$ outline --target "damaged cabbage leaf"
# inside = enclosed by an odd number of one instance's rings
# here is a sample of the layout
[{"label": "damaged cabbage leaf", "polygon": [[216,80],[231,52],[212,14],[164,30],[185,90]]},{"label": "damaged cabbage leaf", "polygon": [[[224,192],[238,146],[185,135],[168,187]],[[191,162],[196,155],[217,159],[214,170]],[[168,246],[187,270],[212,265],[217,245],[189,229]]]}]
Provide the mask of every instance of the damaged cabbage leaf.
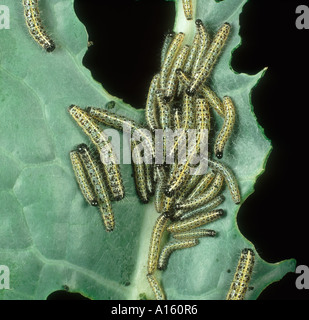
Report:
[{"label": "damaged cabbage leaf", "polygon": [[[87,47],[88,37],[85,28],[75,15],[72,0],[39,1],[45,17],[44,21],[54,38],[57,50],[48,54],[32,40],[25,26],[22,5],[17,1],[2,0],[1,4],[8,6],[10,13],[10,29],[1,29],[0,74],[1,87],[0,148],[0,264],[9,267],[9,289],[0,290],[0,299],[44,299],[53,292],[65,288],[71,292],[78,292],[92,299],[137,299],[141,297],[154,298],[146,278],[147,255],[151,230],[158,215],[152,202],[146,205],[140,203],[136,193],[130,165],[122,164],[121,168],[126,192],[125,200],[113,203],[117,228],[111,233],[105,232],[97,209],[87,205],[78,189],[70,163],[69,152],[77,143],[90,143],[78,127],[74,124],[67,111],[69,105],[74,104],[84,107],[89,105],[103,106],[111,100],[116,101],[112,111],[140,122],[144,122],[144,112],[124,103],[121,99],[110,95],[101,84],[97,83],[82,63]],[[213,71],[210,84],[221,98],[225,95],[231,96],[237,108],[237,124],[224,158],[225,162],[234,170],[240,185],[243,201],[253,192],[256,179],[263,172],[271,147],[258,124],[252,110],[250,95],[252,89],[263,75],[263,71],[255,75],[238,74],[230,68],[231,53],[240,43],[239,32],[239,15],[246,0],[227,1],[197,0],[196,18],[201,18],[212,35],[226,20],[233,27],[229,42]],[[241,250],[246,247],[254,249],[254,245],[244,238],[239,231],[236,222],[236,215],[239,208],[232,201],[226,188],[224,192],[226,199],[222,206],[226,213],[225,217],[212,223],[210,227],[218,232],[218,237],[201,239],[200,244],[194,248],[177,252],[171,256],[167,270],[161,273],[161,281],[168,299],[225,299]],[[294,270],[295,260],[288,260],[273,264],[265,262],[257,254],[254,272],[246,298],[254,300],[267,285],[282,278],[288,272]],[[195,31],[194,21],[188,22],[183,17],[181,1],[175,1],[176,12],[175,31],[185,32],[189,43]],[[222,119],[216,118],[216,125],[220,126]]]}]

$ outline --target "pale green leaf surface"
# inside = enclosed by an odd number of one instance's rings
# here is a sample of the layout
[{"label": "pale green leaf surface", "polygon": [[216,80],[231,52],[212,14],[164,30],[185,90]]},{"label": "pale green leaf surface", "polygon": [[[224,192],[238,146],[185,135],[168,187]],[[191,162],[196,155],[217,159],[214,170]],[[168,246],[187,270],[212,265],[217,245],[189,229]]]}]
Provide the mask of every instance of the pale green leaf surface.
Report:
[{"label": "pale green leaf surface", "polygon": [[[84,201],[75,181],[69,158],[69,151],[78,143],[89,142],[69,116],[66,108],[73,103],[83,107],[90,105],[103,106],[110,100],[116,101],[114,112],[125,115],[138,121],[143,121],[143,110],[137,110],[105,91],[101,85],[92,79],[90,72],[82,64],[82,59],[87,49],[87,34],[85,28],[75,15],[72,0],[40,1],[47,28],[51,31],[58,48],[52,53],[46,53],[31,39],[25,26],[21,1],[0,0],[10,8],[10,30],[0,30],[1,43],[0,58],[0,142],[0,263],[10,267],[10,290],[0,290],[0,299],[45,299],[49,294],[66,286],[73,292],[79,292],[92,299],[138,299],[140,293],[145,293],[149,299],[153,297],[145,276],[150,233],[157,215],[152,204],[143,205],[139,202],[136,194],[130,165],[121,165],[126,192],[125,199],[113,204],[116,222],[116,229],[110,234],[105,232],[98,212]],[[197,1],[197,18],[202,19],[211,33],[215,32],[223,22],[228,21],[232,26],[232,35],[213,73],[210,84],[220,97],[230,95],[237,106],[237,124],[225,153],[224,162],[233,168],[239,182],[243,200],[254,191],[255,180],[263,171],[271,146],[256,121],[250,101],[251,90],[262,76],[263,72],[253,76],[235,73],[230,67],[231,53],[240,43],[239,32],[239,15],[246,1],[240,0],[217,2],[213,0]],[[202,239],[197,247],[174,253],[171,257],[167,270],[158,275],[169,299],[225,299],[241,249],[254,246],[240,234],[236,222],[238,206],[234,205],[227,189],[223,192],[227,199],[221,207],[227,212],[225,217],[210,225],[219,233],[216,238]],[[246,299],[255,299],[267,285],[282,278],[288,272],[294,270],[295,260],[288,260],[274,264],[267,263],[258,256],[250,286],[255,288],[247,293]],[[189,43],[195,29],[194,22],[187,23],[183,18],[179,0],[176,7],[175,31],[185,31]],[[216,117],[216,126],[220,127],[222,120]]]}]

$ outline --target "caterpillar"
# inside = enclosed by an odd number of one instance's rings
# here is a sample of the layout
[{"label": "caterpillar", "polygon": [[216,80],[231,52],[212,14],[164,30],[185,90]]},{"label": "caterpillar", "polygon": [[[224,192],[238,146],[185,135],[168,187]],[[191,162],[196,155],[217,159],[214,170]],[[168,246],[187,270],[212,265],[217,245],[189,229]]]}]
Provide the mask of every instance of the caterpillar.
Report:
[{"label": "caterpillar", "polygon": [[[196,186],[199,181],[201,180],[202,176],[203,175],[193,175],[189,177],[189,178],[186,182],[182,188],[178,194],[177,192],[177,198],[176,203],[180,203],[189,196],[192,191]],[[172,221],[178,220],[183,214],[183,211],[181,210],[176,210],[171,218]]]},{"label": "caterpillar", "polygon": [[216,139],[214,146],[214,152],[217,158],[220,159],[223,157],[223,151],[226,144],[228,140],[231,135],[232,131],[235,121],[235,108],[233,103],[230,97],[225,96],[223,99],[224,113],[224,122],[222,127]]},{"label": "caterpillar", "polygon": [[183,47],[177,55],[174,62],[167,80],[164,98],[164,100],[166,103],[170,102],[173,98],[177,89],[178,81],[176,70],[182,68],[188,55],[190,47],[188,45],[184,45]]},{"label": "caterpillar", "polygon": [[73,170],[80,189],[86,201],[92,206],[98,206],[98,202],[96,199],[96,195],[91,184],[90,183],[79,155],[77,151],[73,149],[70,153],[70,158],[72,165]]},{"label": "caterpillar", "polygon": [[163,159],[163,163],[166,159],[166,150],[167,130],[170,129],[171,125],[171,109],[170,104],[165,102],[164,99],[163,90],[161,89],[157,89],[156,91],[159,109],[159,117],[160,125],[164,132],[163,133]]},{"label": "caterpillar", "polygon": [[206,190],[209,185],[213,180],[215,176],[215,174],[213,171],[209,171],[204,175],[187,198],[187,200],[195,198],[195,197],[200,195]]},{"label": "caterpillar", "polygon": [[[186,144],[186,136],[185,132],[181,127],[181,119],[182,117],[181,112],[179,107],[177,106],[178,107],[174,107],[172,113],[173,113],[172,122],[173,135],[176,134],[176,136],[173,136],[173,145],[168,145],[166,146],[167,152],[167,156],[172,160],[168,160],[170,161],[174,160],[173,163],[174,164],[176,160],[176,155],[181,152],[178,152],[178,149],[182,150],[185,148]],[[168,140],[171,141],[172,139]],[[179,161],[179,157],[178,160],[176,161]]]},{"label": "caterpillar", "polygon": [[216,94],[211,88],[206,85],[202,85],[204,86],[201,86],[201,92],[207,100],[212,108],[216,111],[219,116],[224,117],[225,113],[223,104],[219,97]]},{"label": "caterpillar", "polygon": [[[174,125],[174,129],[179,130],[180,133],[178,137],[175,141],[173,145],[170,150],[167,150],[171,157],[176,154],[176,151],[178,151],[178,154],[185,156],[186,154],[186,137],[187,129],[193,128],[195,121],[195,115],[193,105],[193,98],[186,95],[185,94],[184,103],[182,107],[182,111],[180,112],[179,111],[175,112],[175,116],[177,116],[176,113],[179,113],[176,125],[175,127]],[[180,113],[181,113],[181,117],[180,118]]]},{"label": "caterpillar", "polygon": [[107,232],[110,232],[114,230],[115,224],[114,215],[112,211],[108,210],[105,204],[100,203],[98,206],[99,212],[100,210],[101,217],[103,221],[105,228]]},{"label": "caterpillar", "polygon": [[203,84],[209,75],[221,51],[227,40],[231,27],[229,23],[224,23],[222,27],[218,31],[215,36],[208,49],[202,64],[197,72],[193,74],[192,79],[189,86],[186,91],[187,94],[193,96],[196,92],[202,83]]},{"label": "caterpillar", "polygon": [[179,190],[184,183],[185,181],[188,177],[190,168],[189,166],[189,162],[188,160],[183,164],[177,164],[173,173],[169,178],[167,185],[164,191],[165,195],[170,198],[175,194],[176,190]]},{"label": "caterpillar", "polygon": [[161,270],[165,270],[170,256],[175,250],[178,250],[188,248],[195,246],[199,243],[199,239],[193,238],[195,239],[189,239],[181,240],[169,243],[163,247],[163,248],[160,254],[158,262],[158,269]]},{"label": "caterpillar", "polygon": [[[199,181],[192,190],[187,197],[181,195],[177,197],[177,203],[181,203],[184,201],[184,197],[186,202],[191,200],[203,193],[214,178],[216,174],[212,171],[210,171],[200,178]],[[182,217],[182,216],[184,212],[183,210],[179,210],[174,214],[173,219]],[[199,175],[197,175],[192,176],[195,177]]]},{"label": "caterpillar", "polygon": [[193,18],[193,9],[192,0],[182,0],[184,13],[187,20],[192,20]]},{"label": "caterpillar", "polygon": [[142,203],[148,203],[149,201],[149,194],[147,188],[146,172],[145,165],[141,159],[141,155],[138,144],[137,145],[136,141],[132,140],[131,142],[133,163],[134,177],[137,193]]},{"label": "caterpillar", "polygon": [[157,105],[156,90],[160,87],[158,86],[159,84],[160,74],[156,74],[151,81],[150,86],[148,92],[145,109],[145,117],[147,124],[151,131],[155,131],[154,130],[159,128],[159,122],[157,114]]},{"label": "caterpillar", "polygon": [[188,211],[184,213],[181,210],[181,215],[179,216],[179,220],[184,220],[201,213],[207,212],[215,208],[221,204],[225,199],[226,198],[222,195],[219,195],[204,205],[192,210]]},{"label": "caterpillar", "polygon": [[171,197],[175,192],[183,183],[189,173],[190,169],[190,164],[192,161],[194,154],[200,150],[200,145],[202,137],[202,130],[207,129],[206,126],[207,126],[209,113],[207,111],[208,105],[204,99],[199,99],[198,97],[196,105],[196,112],[197,128],[198,132],[196,145],[194,146],[195,150],[188,150],[188,158],[185,163],[181,164],[177,166],[173,176],[171,176],[167,184],[165,191],[166,196]]},{"label": "caterpillar", "polygon": [[[182,70],[186,74],[191,74],[192,69],[194,64],[200,43],[199,35],[197,32],[194,37],[193,42],[191,46]],[[181,81],[180,80],[177,72],[182,69],[177,69],[176,71],[176,75],[179,81],[176,96],[177,99],[179,99],[183,96],[185,86],[183,82]],[[187,87],[189,84],[188,82]]]},{"label": "caterpillar", "polygon": [[96,145],[100,150],[100,148],[104,148],[108,143],[109,145],[108,138],[104,133],[88,114],[88,113],[83,110],[79,107],[75,105],[71,105],[68,109],[68,111],[73,118],[80,127],[81,127],[84,132],[90,139],[94,145]]},{"label": "caterpillar", "polygon": [[163,45],[161,51],[161,67],[163,66],[168,50],[175,35],[175,32],[172,31],[172,32],[167,33],[164,39]]},{"label": "caterpillar", "polygon": [[[103,165],[109,189],[112,195],[113,200],[121,200],[124,196],[124,189],[118,161],[112,146],[108,140],[108,138],[95,122],[89,115],[89,114],[76,105],[71,105],[68,109],[70,114],[76,122],[82,129],[99,151]],[[107,159],[109,161],[104,161]]]},{"label": "caterpillar", "polygon": [[24,14],[25,20],[28,30],[30,34],[34,40],[36,42],[44,49],[48,52],[54,51],[56,47],[54,42],[47,33],[43,25],[40,17],[40,13],[38,5],[38,0],[23,0]]},{"label": "caterpillar", "polygon": [[193,128],[195,124],[195,111],[193,107],[193,103],[195,102],[195,99],[192,97],[186,94],[184,94],[184,99],[182,111],[182,117],[181,128],[185,130]]},{"label": "caterpillar", "polygon": [[86,113],[100,122],[104,123],[105,125],[109,126],[118,130],[122,130],[125,124],[134,130],[137,129],[137,125],[134,120],[131,120],[123,116],[119,115],[116,114],[107,110],[95,107],[89,106],[85,108]]},{"label": "caterpillar", "polygon": [[147,279],[151,287],[153,292],[154,292],[156,300],[165,300],[165,294],[162,287],[159,283],[156,277],[152,274],[147,274]]},{"label": "caterpillar", "polygon": [[191,230],[179,233],[175,233],[173,234],[173,238],[179,240],[186,240],[194,238],[207,237],[214,237],[216,236],[216,232],[214,230],[206,229],[194,229],[192,230]]},{"label": "caterpillar", "polygon": [[155,169],[157,173],[157,180],[155,190],[155,196],[154,202],[156,210],[158,213],[162,213],[163,207],[163,188],[165,184],[165,180],[166,174],[164,168],[165,167],[162,167],[156,166]]},{"label": "caterpillar", "polygon": [[133,132],[136,131],[141,138],[142,136],[144,143],[144,147],[145,158],[149,159],[147,163],[152,161],[152,157],[154,156],[154,149],[152,140],[152,136],[147,134],[136,122],[132,120],[120,115],[116,115],[116,114],[103,109],[90,106],[86,108],[86,112],[92,117],[102,123],[118,130],[122,130],[126,127],[129,127]]},{"label": "caterpillar", "polygon": [[159,253],[162,236],[167,224],[169,219],[167,214],[163,213],[157,219],[152,232],[149,250],[148,257],[148,264],[147,268],[148,274],[152,274],[157,268],[158,259],[159,257]]},{"label": "caterpillar", "polygon": [[167,231],[168,231],[172,233],[178,233],[190,230],[209,223],[214,221],[221,217],[224,213],[222,209],[218,209],[206,213],[191,217],[191,218],[181,221],[177,221],[172,223],[167,227]]},{"label": "caterpillar", "polygon": [[99,200],[104,203],[105,202],[109,202],[108,192],[104,182],[104,178],[100,167],[98,161],[91,155],[89,147],[85,144],[81,144],[77,146],[77,150],[80,157],[87,172]]},{"label": "caterpillar", "polygon": [[[222,102],[220,99],[212,89],[206,85],[204,84],[200,86],[200,93],[204,95],[205,98],[213,109],[222,117],[224,117],[225,112],[224,111],[224,107]],[[183,85],[188,86],[189,86],[191,80],[192,79],[187,76],[183,70],[179,69],[176,72],[177,75],[179,80]]]},{"label": "caterpillar", "polygon": [[172,41],[166,54],[165,59],[160,72],[160,89],[165,90],[167,78],[175,58],[183,42],[184,38],[184,33],[181,32],[176,34]]},{"label": "caterpillar", "polygon": [[159,108],[160,126],[163,130],[169,129],[171,126],[171,109],[170,104],[165,101],[164,98],[164,93],[162,89],[157,89],[156,92],[158,104]]},{"label": "caterpillar", "polygon": [[[191,47],[190,45],[190,50],[184,65],[183,67],[183,71],[187,74],[191,74],[195,63],[196,57],[199,51],[200,43],[200,37],[199,33],[196,33],[193,40]],[[180,93],[179,94],[180,96]]]},{"label": "caterpillar", "polygon": [[154,195],[155,189],[154,181],[153,177],[154,173],[154,166],[151,164],[144,164],[145,168],[145,174],[147,190],[149,195],[150,196]]},{"label": "caterpillar", "polygon": [[181,129],[181,117],[182,117],[180,108],[177,106],[175,107],[174,107],[172,111],[173,115],[172,120],[172,127],[174,130]]},{"label": "caterpillar", "polygon": [[211,168],[216,171],[220,173],[221,173],[225,180],[229,189],[233,200],[235,204],[240,204],[241,200],[241,198],[238,183],[231,169],[229,168],[221,162],[220,162],[213,160],[208,159],[208,163]]},{"label": "caterpillar", "polygon": [[77,146],[77,150],[90,179],[99,201],[99,209],[102,215],[103,220],[107,231],[112,231],[114,227],[113,223],[114,221],[114,215],[107,187],[105,184],[102,169],[101,163],[97,159],[91,155],[89,147],[85,144],[81,144]]},{"label": "caterpillar", "polygon": [[175,210],[175,206],[176,198],[175,196],[171,197],[167,197],[164,193],[163,196],[162,202],[163,202],[162,208],[162,212],[168,214],[169,216],[173,215],[173,214]]},{"label": "caterpillar", "polygon": [[[196,99],[196,112],[195,117],[196,129],[201,130],[208,130],[209,133],[210,129],[210,114],[208,101],[204,98],[202,97],[200,97]],[[196,147],[199,149],[199,146]]]},{"label": "caterpillar", "polygon": [[197,185],[202,178],[204,176],[200,175],[192,175],[186,183],[182,189],[180,193],[177,194],[177,202],[181,202],[184,199],[186,199]]},{"label": "caterpillar", "polygon": [[234,277],[229,290],[226,297],[226,300],[243,300],[245,296],[251,277],[254,265],[255,259],[255,255],[252,249],[246,248],[242,250],[238,263]]},{"label": "caterpillar", "polygon": [[196,58],[193,65],[192,70],[192,74],[195,74],[199,69],[209,46],[210,41],[210,37],[203,24],[201,20],[197,19],[195,22],[196,26],[199,36],[199,45]]},{"label": "caterpillar", "polygon": [[208,189],[202,194],[195,198],[190,199],[185,201],[181,203],[176,203],[175,208],[177,210],[189,210],[194,209],[205,204],[210,201],[215,197],[217,196],[221,189],[223,185],[224,179],[223,175],[219,172],[217,172],[216,175]]}]

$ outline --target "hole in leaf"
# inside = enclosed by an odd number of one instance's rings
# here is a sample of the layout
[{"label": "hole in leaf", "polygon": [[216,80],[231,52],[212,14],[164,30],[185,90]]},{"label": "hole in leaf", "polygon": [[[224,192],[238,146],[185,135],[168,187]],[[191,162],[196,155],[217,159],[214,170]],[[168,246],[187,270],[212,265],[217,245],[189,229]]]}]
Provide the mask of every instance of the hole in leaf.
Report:
[{"label": "hole in leaf", "polygon": [[52,292],[47,298],[47,300],[91,300],[78,293],[69,292],[65,290],[57,290],[59,291]]},{"label": "hole in leaf", "polygon": [[147,1],[143,0],[137,1],[133,0],[111,1],[87,1],[75,0],[75,10],[78,17],[86,26],[89,38],[93,43],[89,48],[83,60],[84,65],[90,70],[94,79],[101,83],[109,93],[122,99],[136,108],[144,108],[150,82],[154,74],[159,71],[160,53],[165,34],[173,28],[175,12],[174,3],[163,0]]}]

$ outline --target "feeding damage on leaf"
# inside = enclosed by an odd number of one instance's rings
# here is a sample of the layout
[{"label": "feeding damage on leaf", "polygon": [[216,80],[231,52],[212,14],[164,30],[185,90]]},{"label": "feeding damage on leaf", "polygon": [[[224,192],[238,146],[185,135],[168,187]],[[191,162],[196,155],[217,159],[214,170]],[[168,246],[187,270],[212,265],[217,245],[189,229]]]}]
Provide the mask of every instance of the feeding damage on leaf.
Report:
[{"label": "feeding damage on leaf", "polygon": [[[230,296],[254,300],[269,283],[278,280],[295,266],[290,260],[270,265],[261,259],[252,244],[244,238],[238,230],[235,218],[240,204],[252,193],[256,178],[263,172],[270,149],[270,144],[263,135],[251,110],[250,93],[262,74],[251,76],[235,73],[230,67],[231,52],[239,45],[239,16],[245,1],[192,1],[192,19],[187,20],[182,1],[176,1],[176,21],[173,33],[169,32],[162,53],[162,63],[150,83],[144,111],[137,110],[105,91],[92,77],[82,63],[88,40],[84,27],[74,14],[74,0],[56,0],[52,2],[39,1],[46,25],[57,45],[51,54],[39,48],[28,35],[21,1],[10,5],[11,22],[19,27],[3,32],[3,50],[0,72],[3,83],[4,106],[0,124],[7,136],[2,142],[0,158],[6,171],[1,173],[1,201],[3,208],[0,227],[1,263],[10,268],[10,290],[0,290],[1,298],[25,298],[44,299],[53,291],[61,290],[64,285],[93,299],[225,299],[231,287],[233,291]],[[244,249],[254,252],[254,263],[237,263]],[[245,293],[237,288],[237,282],[249,288]],[[122,162],[126,151],[127,158]]]},{"label": "feeding damage on leaf", "polygon": [[[161,69],[151,80],[145,108],[146,126],[140,127],[131,119],[120,116],[103,109],[88,107],[86,111],[94,123],[98,121],[103,124],[125,132],[124,127],[128,127],[138,134],[138,141],[129,136],[129,143],[132,153],[136,192],[141,202],[146,205],[154,194],[155,202],[154,207],[159,215],[154,225],[150,239],[147,273],[147,279],[157,299],[165,299],[164,285],[157,278],[161,278],[159,272],[166,269],[168,259],[175,250],[189,248],[200,244],[198,238],[205,236],[203,231],[215,238],[221,237],[219,231],[198,228],[221,217],[225,211],[215,208],[224,202],[225,198],[220,194],[227,184],[233,202],[238,206],[241,202],[241,190],[232,168],[220,159],[236,158],[229,145],[237,139],[237,132],[233,134],[233,128],[238,119],[237,100],[230,97],[228,89],[221,98],[211,86],[211,75],[229,38],[232,25],[226,20],[212,36],[201,19],[196,19],[195,25],[196,30],[191,43],[185,39],[186,35],[183,31],[167,33],[161,53]],[[182,1],[184,18],[188,21],[193,20],[193,12],[198,15],[195,1]],[[241,294],[233,294],[233,299],[245,299],[247,285]],[[250,248],[243,248],[241,252],[255,252]],[[223,119],[219,130],[217,116]],[[224,157],[226,148],[231,153]],[[169,235],[175,235],[173,240],[168,240]],[[238,286],[237,282],[234,278],[234,287]],[[159,144],[158,134],[162,138]],[[197,134],[192,138],[192,131]],[[178,15],[180,6],[178,0]],[[181,240],[183,234],[186,240]],[[189,147],[194,140],[193,147]],[[103,153],[102,148],[97,151]],[[227,299],[231,297],[229,292]],[[223,92],[219,86],[219,91]]]}]

